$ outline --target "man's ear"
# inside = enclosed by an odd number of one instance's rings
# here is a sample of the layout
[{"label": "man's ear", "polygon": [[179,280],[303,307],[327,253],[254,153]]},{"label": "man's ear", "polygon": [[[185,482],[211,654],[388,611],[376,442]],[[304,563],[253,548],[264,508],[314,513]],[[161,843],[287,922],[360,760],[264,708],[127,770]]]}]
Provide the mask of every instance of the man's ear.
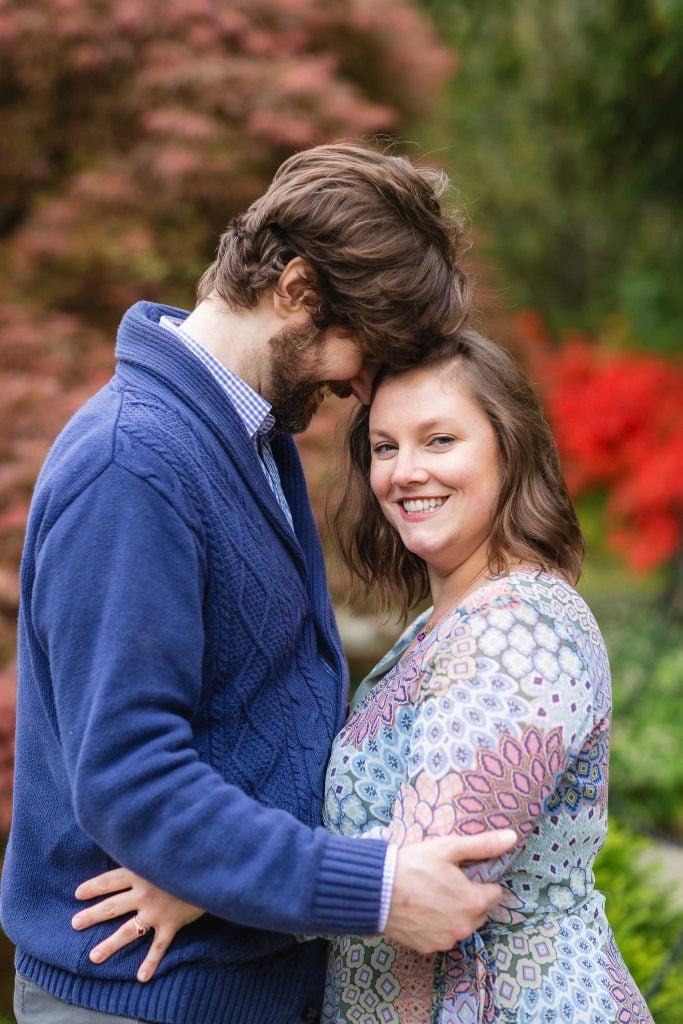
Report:
[{"label": "man's ear", "polygon": [[319,300],[317,290],[317,276],[310,263],[301,257],[297,256],[290,260],[281,273],[279,277],[273,293],[273,306],[275,311],[281,318],[290,320],[294,317],[308,320],[312,312],[318,304]]}]

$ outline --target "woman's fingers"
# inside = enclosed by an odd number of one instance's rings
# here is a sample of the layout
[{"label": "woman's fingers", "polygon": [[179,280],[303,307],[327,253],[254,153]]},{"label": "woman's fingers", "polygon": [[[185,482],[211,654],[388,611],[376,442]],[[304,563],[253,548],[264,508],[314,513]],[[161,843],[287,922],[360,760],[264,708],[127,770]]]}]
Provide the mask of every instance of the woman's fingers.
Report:
[{"label": "woman's fingers", "polygon": [[131,913],[137,909],[137,901],[131,892],[124,892],[105,899],[98,903],[77,913],[72,919],[72,926],[77,930],[84,929],[96,924],[111,920],[124,914]]},{"label": "woman's fingers", "polygon": [[137,973],[137,979],[142,982],[146,982],[152,977],[169,947],[176,933],[172,931],[159,930],[156,934],[148,953],[140,967]]},{"label": "woman's fingers", "polygon": [[186,925],[202,917],[202,910],[164,892],[127,869],[116,869],[89,880],[78,887],[76,894],[79,899],[90,899],[105,896],[100,902],[83,909],[71,918],[74,929],[82,930],[114,919],[125,914],[135,914],[111,935],[94,947],[89,955],[92,963],[102,963],[125,946],[141,938],[142,922],[156,931],[152,943],[139,970],[138,979],[145,981],[152,977],[176,934]]},{"label": "woman's fingers", "polygon": [[121,891],[130,887],[138,877],[125,868],[116,868],[87,880],[79,885],[75,892],[75,897],[80,900],[85,900]]},{"label": "woman's fingers", "polygon": [[140,937],[136,926],[132,918],[119,928],[113,934],[93,948],[90,952],[89,959],[95,963],[101,963],[105,961],[116,952],[132,942],[137,941]]}]

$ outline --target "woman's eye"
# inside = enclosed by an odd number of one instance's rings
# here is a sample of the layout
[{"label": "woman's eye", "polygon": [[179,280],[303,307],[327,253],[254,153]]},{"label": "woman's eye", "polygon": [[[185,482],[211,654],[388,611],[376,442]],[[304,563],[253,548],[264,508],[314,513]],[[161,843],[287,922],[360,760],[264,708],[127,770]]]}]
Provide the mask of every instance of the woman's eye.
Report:
[{"label": "woman's eye", "polygon": [[430,444],[436,447],[444,447],[451,444],[456,439],[449,435],[437,435],[431,439]]},{"label": "woman's eye", "polygon": [[390,455],[395,450],[395,446],[389,443],[383,442],[385,443],[379,443],[373,446],[372,450],[372,454],[376,456],[383,456]]}]

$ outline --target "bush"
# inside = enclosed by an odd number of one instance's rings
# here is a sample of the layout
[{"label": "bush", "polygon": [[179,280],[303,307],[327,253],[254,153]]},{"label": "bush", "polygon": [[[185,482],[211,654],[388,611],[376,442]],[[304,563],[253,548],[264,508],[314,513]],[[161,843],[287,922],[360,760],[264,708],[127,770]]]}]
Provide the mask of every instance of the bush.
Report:
[{"label": "bush", "polygon": [[657,878],[657,866],[643,866],[638,859],[648,845],[646,840],[616,821],[610,821],[608,840],[596,863],[596,885],[605,893],[607,914],[619,947],[633,977],[646,999],[657,1024],[680,1024],[683,998],[683,911],[672,909],[669,896]]},{"label": "bush", "polygon": [[683,717],[680,712],[680,695],[683,682],[683,644],[679,622],[660,606],[646,584],[637,585],[633,579],[621,573],[621,586],[613,579],[608,590],[599,591],[590,576],[583,590],[605,635],[612,668],[613,716],[610,774],[610,808],[639,831],[663,834],[674,841],[683,839]]}]

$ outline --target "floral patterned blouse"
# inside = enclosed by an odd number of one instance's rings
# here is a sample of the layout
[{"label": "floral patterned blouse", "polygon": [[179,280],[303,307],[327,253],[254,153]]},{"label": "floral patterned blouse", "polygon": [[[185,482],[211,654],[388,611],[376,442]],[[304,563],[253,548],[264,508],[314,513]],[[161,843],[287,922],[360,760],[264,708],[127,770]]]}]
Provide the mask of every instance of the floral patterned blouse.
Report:
[{"label": "floral patterned blouse", "polygon": [[488,1024],[492,1022],[584,1024],[639,1024],[653,1020],[617,949],[604,912],[604,897],[594,889],[593,862],[606,836],[610,693],[609,665],[601,634],[585,602],[569,585],[550,574],[522,568],[485,584],[412,648],[429,612],[413,624],[361,686],[352,714],[334,745],[326,781],[325,825],[336,834],[381,837],[398,846],[449,832],[468,836],[492,828],[513,827],[520,839],[513,852],[468,871],[474,878],[500,881],[507,894],[485,927],[447,952],[423,956],[384,939],[337,938],[332,941],[322,1020],[327,1024]]}]

